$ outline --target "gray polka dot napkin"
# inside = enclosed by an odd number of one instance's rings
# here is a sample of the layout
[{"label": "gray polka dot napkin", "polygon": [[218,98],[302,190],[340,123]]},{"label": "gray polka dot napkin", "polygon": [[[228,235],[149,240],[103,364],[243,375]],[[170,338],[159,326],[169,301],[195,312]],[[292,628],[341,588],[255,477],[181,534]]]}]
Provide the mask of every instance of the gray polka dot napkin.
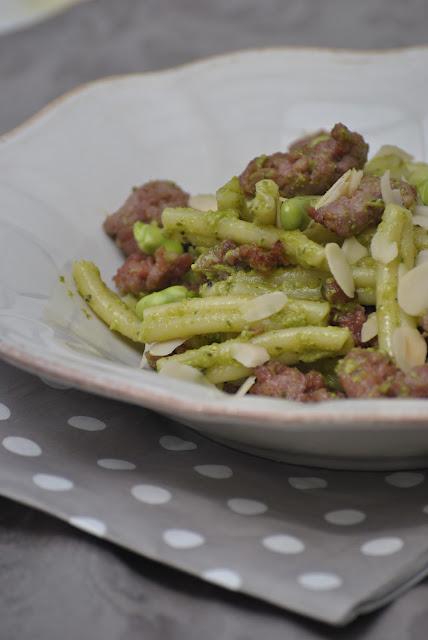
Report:
[{"label": "gray polka dot napkin", "polygon": [[346,623],[359,614],[382,605],[428,573],[428,502],[425,472],[361,473],[322,471],[276,463],[240,453],[214,443],[152,412],[54,385],[21,372],[5,364],[0,364],[0,493],[46,511],[95,536],[102,537],[144,555],[201,577],[229,589],[238,590],[285,608],[337,625]]}]

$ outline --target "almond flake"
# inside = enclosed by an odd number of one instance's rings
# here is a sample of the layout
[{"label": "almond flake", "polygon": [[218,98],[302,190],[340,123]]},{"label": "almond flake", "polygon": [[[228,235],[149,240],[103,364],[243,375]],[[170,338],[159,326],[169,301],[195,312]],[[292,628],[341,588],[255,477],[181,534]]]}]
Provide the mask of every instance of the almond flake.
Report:
[{"label": "almond flake", "polygon": [[162,375],[172,378],[188,382],[190,382],[207,386],[212,386],[205,377],[202,372],[195,368],[194,367],[170,360],[166,360],[160,367],[159,372]]},{"label": "almond flake", "polygon": [[423,228],[428,229],[428,215],[414,215],[412,219],[414,225],[419,226]]},{"label": "almond flake", "polygon": [[425,250],[421,250],[418,254],[416,258],[416,261],[415,266],[418,266],[423,263],[428,261],[428,251],[426,248]]},{"label": "almond flake", "polygon": [[350,178],[348,182],[348,194],[347,192],[348,197],[351,197],[356,190],[357,190],[359,186],[363,176],[363,172],[362,170],[358,170],[352,169]]},{"label": "almond flake", "polygon": [[373,237],[371,243],[371,255],[375,260],[384,264],[388,264],[395,259],[398,255],[398,247],[396,242],[391,242],[382,232],[378,230]]},{"label": "almond flake", "polygon": [[398,280],[400,280],[407,274],[409,270],[404,263],[400,263],[398,266]]},{"label": "almond flake", "polygon": [[245,396],[254,384],[256,381],[256,377],[254,376],[249,376],[242,384],[239,388],[235,394],[236,397],[241,397]]},{"label": "almond flake", "polygon": [[336,243],[328,243],[325,247],[325,254],[330,271],[336,281],[340,287],[348,297],[353,298],[355,293],[355,288],[352,271],[349,263],[343,251]]},{"label": "almond flake", "polygon": [[398,287],[398,293],[397,297],[399,306],[408,314],[412,316],[418,316],[423,314],[428,308],[428,262],[423,262],[410,270],[399,280]]},{"label": "almond flake", "polygon": [[396,329],[393,334],[392,339],[392,347],[393,353],[397,366],[406,373],[415,367],[424,364],[427,356],[427,343],[423,337],[415,327],[404,326]]},{"label": "almond flake", "polygon": [[173,340],[160,342],[155,342],[146,345],[145,353],[146,351],[154,356],[160,356],[160,357],[169,355],[174,352],[176,348],[182,345],[188,338],[184,338],[182,339],[178,338]]},{"label": "almond flake", "polygon": [[230,353],[233,359],[248,368],[253,368],[263,364],[269,360],[269,354],[265,348],[260,346],[247,343],[236,343],[231,346]]},{"label": "almond flake", "polygon": [[400,191],[396,189],[392,190],[390,179],[390,172],[388,169],[382,176],[380,180],[381,195],[385,205],[389,204],[393,204],[402,205],[402,200]]},{"label": "almond flake", "polygon": [[354,264],[358,262],[361,258],[368,256],[368,249],[361,244],[355,237],[350,237],[345,240],[342,245],[342,249],[347,259],[350,264]]},{"label": "almond flake", "polygon": [[362,326],[361,331],[361,342],[364,343],[368,342],[378,335],[377,315],[375,311],[374,313],[370,313],[367,319]]},{"label": "almond flake", "polygon": [[337,200],[339,197],[344,196],[350,197],[358,187],[363,176],[363,171],[358,171],[354,169],[350,169],[338,179],[326,193],[319,199],[314,208],[318,209],[331,203]]},{"label": "almond flake", "polygon": [[253,322],[267,318],[282,310],[288,302],[288,298],[283,292],[272,292],[258,296],[246,303],[246,307],[243,311],[243,316],[246,321]]}]

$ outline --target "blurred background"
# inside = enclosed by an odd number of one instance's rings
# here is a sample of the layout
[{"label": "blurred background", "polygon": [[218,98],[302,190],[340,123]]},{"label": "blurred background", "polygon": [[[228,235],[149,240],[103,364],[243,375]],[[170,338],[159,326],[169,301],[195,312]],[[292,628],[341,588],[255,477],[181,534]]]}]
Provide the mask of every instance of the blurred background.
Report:
[{"label": "blurred background", "polygon": [[286,46],[302,45],[362,49],[366,48],[379,49],[422,44],[427,41],[427,0],[216,0],[0,0],[0,63],[0,131],[4,132],[18,124],[55,97],[79,84],[105,75],[153,70],[181,64],[200,57],[251,47]]}]

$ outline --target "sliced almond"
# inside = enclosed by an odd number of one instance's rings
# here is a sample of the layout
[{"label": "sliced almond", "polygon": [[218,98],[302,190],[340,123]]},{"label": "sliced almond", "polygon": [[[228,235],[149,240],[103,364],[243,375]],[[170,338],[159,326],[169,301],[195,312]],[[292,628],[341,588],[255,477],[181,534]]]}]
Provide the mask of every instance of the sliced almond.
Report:
[{"label": "sliced almond", "polygon": [[200,211],[217,211],[217,203],[216,196],[212,194],[200,194],[191,196],[190,195],[189,202],[189,207],[196,209]]},{"label": "sliced almond", "polygon": [[415,215],[419,215],[428,216],[428,206],[420,205],[419,205],[415,207]]},{"label": "sliced almond", "polygon": [[399,190],[393,190],[391,186],[390,177],[390,172],[388,169],[382,176],[380,180],[381,195],[385,205],[389,204],[393,204],[402,205],[402,200],[401,195]]},{"label": "sliced almond", "polygon": [[383,145],[375,155],[374,157],[380,157],[392,155],[397,156],[405,162],[410,162],[413,160],[413,156],[408,153],[399,147],[394,145]]},{"label": "sliced almond", "polygon": [[202,372],[195,368],[172,360],[167,360],[159,367],[159,373],[165,376],[183,381],[190,382],[207,386],[212,386],[205,377]]},{"label": "sliced almond", "polygon": [[361,342],[364,343],[368,342],[374,338],[378,335],[378,329],[377,316],[376,312],[370,314],[365,322],[362,326],[361,331]]},{"label": "sliced almond", "polygon": [[393,355],[397,365],[400,369],[406,373],[415,367],[424,364],[427,356],[427,343],[417,329],[407,326],[396,328],[392,337],[392,345]]},{"label": "sliced almond", "polygon": [[425,250],[421,250],[418,254],[416,258],[416,261],[415,266],[418,266],[423,263],[428,261],[428,251],[426,248]]},{"label": "sliced almond", "polygon": [[400,263],[398,267],[398,279],[400,280],[407,274],[409,270],[404,263]]},{"label": "sliced almond", "polygon": [[396,242],[391,242],[382,232],[378,230],[373,237],[371,243],[371,255],[375,260],[384,264],[388,264],[395,259],[398,255],[398,247]]},{"label": "sliced almond", "polygon": [[348,182],[348,194],[347,192],[348,197],[352,196],[354,192],[358,189],[359,186],[363,176],[363,172],[362,170],[358,170],[352,169],[350,178]]},{"label": "sliced almond", "polygon": [[139,368],[145,370],[150,370],[151,368],[146,356],[146,351],[144,351],[144,352],[139,365]]},{"label": "sliced almond", "polygon": [[332,186],[318,201],[315,205],[315,209],[318,209],[331,203],[337,200],[339,197],[344,196],[350,197],[358,187],[363,176],[363,171],[358,171],[354,169],[350,169],[337,180]]},{"label": "sliced almond", "polygon": [[249,376],[242,384],[239,388],[235,394],[236,397],[240,397],[245,396],[254,384],[256,381],[256,377],[254,376]]},{"label": "sliced almond", "polygon": [[246,303],[246,307],[243,311],[243,316],[246,321],[253,322],[267,318],[282,310],[288,302],[288,298],[283,292],[272,292],[258,296]]},{"label": "sliced almond", "polygon": [[146,345],[147,352],[154,356],[160,356],[160,357],[169,355],[174,352],[176,348],[182,345],[188,338],[184,338],[182,339],[178,338],[173,340],[160,342],[151,343]]},{"label": "sliced almond", "polygon": [[358,262],[361,258],[368,256],[368,249],[361,244],[355,237],[350,237],[345,240],[342,245],[342,250],[350,264],[354,264]]},{"label": "sliced almond", "polygon": [[428,229],[428,216],[426,215],[414,215],[412,219],[414,225],[416,225],[426,229]]},{"label": "sliced almond", "polygon": [[423,314],[428,308],[428,262],[424,262],[410,270],[399,280],[398,287],[398,293],[397,297],[399,305],[406,313],[412,316],[418,316]]},{"label": "sliced almond", "polygon": [[342,249],[335,243],[328,243],[325,247],[325,254],[330,271],[336,281],[340,287],[348,297],[353,298],[355,293],[355,286],[352,271],[349,263]]},{"label": "sliced almond", "polygon": [[230,351],[231,357],[247,368],[253,368],[263,364],[269,360],[269,354],[265,348],[260,346],[247,343],[238,343],[232,345]]}]

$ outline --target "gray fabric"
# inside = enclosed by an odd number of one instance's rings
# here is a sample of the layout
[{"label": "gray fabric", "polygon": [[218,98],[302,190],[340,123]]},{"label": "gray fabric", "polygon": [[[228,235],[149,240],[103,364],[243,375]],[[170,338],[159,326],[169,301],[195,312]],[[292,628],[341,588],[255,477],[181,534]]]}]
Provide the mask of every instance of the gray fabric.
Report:
[{"label": "gray fabric", "polygon": [[[68,390],[53,389],[44,382],[4,365],[1,369],[0,421],[0,493],[54,514],[84,528],[89,524],[74,518],[91,518],[93,532],[139,553],[202,577],[206,577],[280,606],[334,624],[346,623],[361,611],[376,607],[394,595],[395,589],[422,575],[428,563],[428,514],[423,510],[426,505],[426,485],[424,473],[350,473],[313,470],[273,463],[227,449],[146,410]],[[136,467],[119,470],[99,466],[104,460],[120,460]],[[327,574],[314,582],[313,572]],[[321,581],[326,590],[313,590]]]},{"label": "gray fabric", "polygon": [[[342,623],[366,608],[378,605],[423,575],[428,562],[425,474],[398,475],[385,481],[386,474],[356,474],[316,471],[271,463],[234,452],[207,441],[153,413],[69,390],[52,389],[40,381],[0,363],[0,435],[0,463],[0,492],[68,520],[77,517],[95,518],[92,531],[133,550],[198,575],[214,569],[228,569],[230,573],[210,573],[211,579],[228,580],[228,585],[271,602],[335,624]],[[0,132],[15,126],[51,99],[80,83],[105,75],[156,69],[185,62],[200,56],[247,47],[297,44],[362,48],[382,48],[426,42],[425,0],[363,0],[353,3],[336,0],[269,0],[259,3],[244,0],[205,2],[166,0],[92,0],[36,27],[0,38]],[[298,584],[299,575],[312,572],[334,573],[343,583],[333,590],[312,591]],[[179,528],[194,531],[205,539],[204,544],[186,549],[171,548],[162,538],[166,530]],[[169,502],[148,505],[131,495],[132,487],[150,484],[172,493]],[[326,522],[325,514],[346,509],[362,512],[367,517],[361,522],[346,526]],[[264,513],[244,515],[233,512],[226,503],[233,498],[254,500],[268,507]],[[83,414],[104,421],[106,429],[86,432],[68,424],[69,418]],[[208,478],[193,470],[197,464],[228,466],[234,475],[220,479]],[[32,481],[35,474],[40,485],[50,480],[39,474],[52,474],[73,482],[73,488],[54,491],[39,486]],[[396,552],[385,556],[367,556],[360,551],[363,544],[384,537],[393,539],[376,548]],[[315,476],[328,483],[324,488],[296,489],[288,479]],[[97,459],[122,459],[136,464],[133,470],[111,470],[97,465]],[[294,536],[279,539],[283,549],[300,553],[279,553],[263,547],[262,538],[275,535]],[[182,451],[166,450],[158,441],[164,435],[176,435],[197,447],[174,441]],[[37,447],[10,438],[28,438],[41,447],[41,456],[22,456],[9,450],[24,446],[26,452],[38,453]],[[136,493],[152,500],[163,500],[169,494],[147,488]],[[260,505],[237,503],[254,509]],[[347,513],[348,520],[359,516]]]}]

